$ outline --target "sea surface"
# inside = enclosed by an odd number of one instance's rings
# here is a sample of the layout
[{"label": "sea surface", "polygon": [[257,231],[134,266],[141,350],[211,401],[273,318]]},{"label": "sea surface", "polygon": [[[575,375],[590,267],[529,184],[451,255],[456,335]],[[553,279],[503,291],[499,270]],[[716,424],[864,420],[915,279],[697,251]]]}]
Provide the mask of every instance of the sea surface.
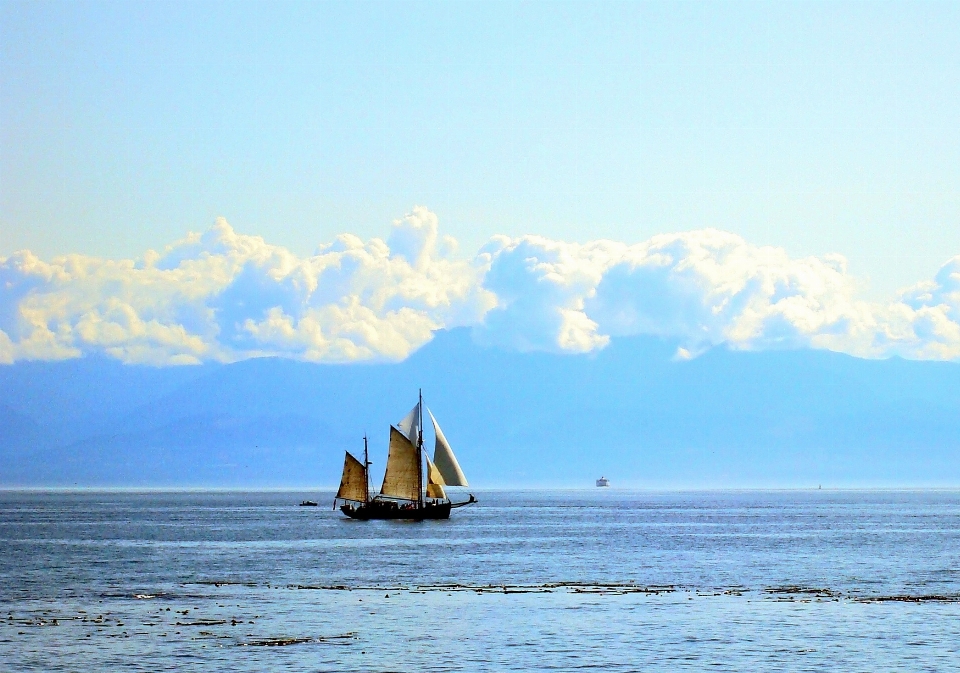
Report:
[{"label": "sea surface", "polygon": [[[330,508],[332,492],[0,492],[0,671],[576,671],[959,671],[960,667],[960,493],[933,491],[634,492],[599,488],[591,491],[477,491],[480,504],[455,511],[449,522],[364,522],[349,520]],[[321,507],[297,507],[304,497],[320,501]]]}]

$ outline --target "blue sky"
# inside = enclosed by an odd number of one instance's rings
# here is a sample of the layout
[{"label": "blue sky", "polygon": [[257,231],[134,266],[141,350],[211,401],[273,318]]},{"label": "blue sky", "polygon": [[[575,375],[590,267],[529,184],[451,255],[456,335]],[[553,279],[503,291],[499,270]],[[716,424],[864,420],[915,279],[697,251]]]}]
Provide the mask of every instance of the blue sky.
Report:
[{"label": "blue sky", "polygon": [[[226,241],[218,217],[303,261],[341,233],[393,241],[420,254],[423,231],[438,238],[430,256],[454,265],[385,272],[378,289],[402,276],[461,288],[455,298],[397,291],[373,309],[378,325],[406,307],[418,314],[368,352],[377,357],[401,357],[433,328],[474,324],[479,337],[524,348],[583,351],[619,333],[666,332],[689,342],[690,352],[721,341],[752,347],[812,345],[865,355],[956,358],[956,349],[928,346],[960,340],[953,266],[937,271],[960,251],[960,135],[960,6],[950,3],[32,3],[2,2],[0,18],[0,251],[8,281],[0,305],[0,326],[13,344],[43,338],[7,357],[62,357],[85,350],[80,336],[101,348],[153,321],[160,344],[201,339],[191,350],[142,355],[145,361],[277,352],[288,322],[304,354],[304,311],[332,306],[342,313],[316,320],[324,328],[358,319],[349,288],[326,303],[266,287],[296,264],[257,257],[261,276],[243,275],[251,248],[233,259],[229,279],[209,268],[204,302],[143,293],[155,281],[119,279],[117,268],[88,284],[93,256],[142,264],[147,250],[174,246],[183,261],[187,232],[207,230],[210,246]],[[695,280],[669,286],[694,313],[633,316],[590,295],[616,264],[644,264],[649,251],[595,253],[597,238],[628,246],[646,242],[667,233],[683,248],[668,267],[675,270],[694,250],[737,250],[752,261],[723,278],[696,266]],[[561,292],[508,303],[537,269],[487,275],[492,261],[477,255],[497,235],[508,236],[486,254],[524,255],[523,235],[540,235],[533,258],[561,263]],[[787,304],[760,316],[760,329],[743,312],[719,326],[712,322],[759,277],[768,278],[764,306],[781,304],[775,277],[783,277],[814,318],[801,317]],[[225,325],[223,300],[248,292],[241,303],[257,309]],[[395,225],[418,204],[442,224]],[[66,279],[57,255],[83,254],[83,272]],[[633,291],[623,285],[616,296],[649,303],[650,285]],[[208,338],[215,330],[242,333],[229,348]],[[57,328],[51,310],[66,297],[75,303]],[[730,232],[730,240],[678,234],[706,228]],[[52,267],[31,266],[12,253],[26,249]],[[115,288],[129,282],[141,290],[127,302]],[[947,307],[920,326],[915,312]],[[48,300],[42,310],[25,299],[44,291]],[[441,252],[445,235],[457,239],[460,250]],[[117,357],[139,361],[126,344]],[[905,300],[894,293],[912,285]]]}]

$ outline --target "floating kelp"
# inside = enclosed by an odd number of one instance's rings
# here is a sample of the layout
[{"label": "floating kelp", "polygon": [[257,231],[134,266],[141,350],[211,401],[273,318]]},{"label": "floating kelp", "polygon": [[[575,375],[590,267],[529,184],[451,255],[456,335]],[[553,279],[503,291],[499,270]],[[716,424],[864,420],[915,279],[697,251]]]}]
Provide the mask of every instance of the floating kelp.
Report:
[{"label": "floating kelp", "polygon": [[464,592],[510,594],[543,593],[550,593],[557,590],[563,590],[574,593],[621,594],[634,593],[658,595],[678,591],[678,587],[671,585],[639,585],[632,583],[596,583],[574,582],[554,582],[538,584],[489,584],[481,585],[459,584],[434,584],[411,587],[360,586],[352,587],[344,585],[288,585],[287,589],[302,590],[333,591],[351,591],[362,592],[367,591],[422,594],[429,592]]},{"label": "floating kelp", "polygon": [[797,585],[786,585],[784,586],[770,587],[763,589],[763,593],[774,595],[787,596],[794,596],[799,595],[820,598],[837,598],[842,596],[842,592],[835,591],[831,589],[827,588],[809,587]]},{"label": "floating kelp", "polygon": [[239,646],[266,647],[275,647],[309,643],[330,644],[347,644],[351,641],[357,639],[355,631],[331,636],[303,637],[284,637],[264,638],[236,644]]},{"label": "floating kelp", "polygon": [[924,594],[922,595],[900,595],[878,596],[862,596],[853,598],[858,602],[867,603],[902,602],[913,603],[923,603],[927,602],[944,603],[960,603],[960,594],[949,594],[945,595],[933,594]]},{"label": "floating kelp", "polygon": [[307,637],[305,638],[269,638],[242,643],[238,643],[238,646],[265,647],[275,647],[314,642],[314,638]]},{"label": "floating kelp", "polygon": [[229,620],[221,619],[199,619],[191,622],[175,622],[172,626],[214,626],[227,624]]}]

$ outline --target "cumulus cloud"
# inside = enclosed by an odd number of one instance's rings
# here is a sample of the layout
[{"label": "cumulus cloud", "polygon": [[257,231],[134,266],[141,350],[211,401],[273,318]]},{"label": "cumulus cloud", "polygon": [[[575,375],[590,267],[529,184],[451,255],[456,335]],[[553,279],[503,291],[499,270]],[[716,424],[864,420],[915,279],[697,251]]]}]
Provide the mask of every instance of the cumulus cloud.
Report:
[{"label": "cumulus cloud", "polygon": [[846,260],[839,255],[793,259],[781,248],[751,245],[735,234],[708,229],[657,236],[633,246],[605,240],[585,244],[565,243],[529,236],[513,239],[498,237],[481,254],[489,268],[484,282],[501,300],[476,330],[479,339],[517,348],[581,352],[603,347],[610,337],[646,334],[680,340],[677,357],[686,360],[717,344],[748,350],[809,347],[829,349],[871,358],[899,355],[910,358],[960,359],[960,256],[946,264],[933,281],[910,288],[888,304],[859,300],[860,282],[848,274]]},{"label": "cumulus cloud", "polygon": [[484,323],[475,330],[476,337],[483,343],[502,345],[523,350],[546,350],[574,352],[587,352],[606,346],[610,337],[600,331],[598,325],[584,310],[585,301],[594,295],[606,272],[625,246],[605,241],[583,245],[559,242],[536,236],[517,238],[496,237],[480,252],[480,259],[487,268],[483,285],[498,296],[498,306],[487,314]]},{"label": "cumulus cloud", "polygon": [[393,225],[391,239],[397,250],[378,238],[366,242],[348,233],[320,247],[312,257],[301,258],[258,237],[236,233],[223,218],[204,234],[193,234],[158,253],[150,251],[140,260],[108,260],[72,255],[44,262],[27,251],[0,260],[0,360],[61,359],[97,351],[130,363],[185,364],[208,360],[231,361],[260,355],[277,355],[314,361],[401,360],[431,339],[434,329],[478,323],[496,300],[481,284],[482,269],[472,262],[452,259],[437,244],[437,216],[419,207]]},{"label": "cumulus cloud", "polygon": [[581,353],[602,350],[615,337],[648,334],[678,340],[677,358],[688,359],[719,343],[738,349],[822,347],[864,357],[901,356],[928,359],[960,359],[960,256],[948,261],[932,280],[912,286],[884,304],[859,299],[860,286],[839,255],[793,259],[780,248],[752,245],[735,235],[713,229],[661,235],[633,245],[612,241],[569,243],[536,236],[495,237],[470,260],[456,257],[456,241],[440,234],[437,216],[419,206],[393,224],[386,241],[343,234],[304,259],[259,237],[237,233],[221,218],[204,234],[193,234],[160,252],[148,251],[140,260],[107,260],[72,254],[45,262],[26,250],[0,260],[0,363],[70,358],[100,352],[129,363],[184,364],[272,355],[322,362],[401,360],[431,339],[435,330],[470,325],[478,342],[519,350]]}]

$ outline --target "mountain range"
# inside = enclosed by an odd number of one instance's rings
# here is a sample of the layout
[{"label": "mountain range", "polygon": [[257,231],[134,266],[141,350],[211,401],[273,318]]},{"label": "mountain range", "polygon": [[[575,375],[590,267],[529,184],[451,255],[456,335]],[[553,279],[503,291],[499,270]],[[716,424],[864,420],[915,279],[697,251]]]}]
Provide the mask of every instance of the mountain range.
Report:
[{"label": "mountain range", "polygon": [[468,328],[437,332],[431,342],[400,363],[329,365],[274,358],[250,359],[234,363],[160,368],[128,365],[95,356],[57,362],[23,362],[0,367],[0,486],[256,487],[336,485],[345,450],[362,453],[364,433],[369,435],[374,481],[382,474],[389,428],[414,405],[420,388],[472,483],[480,487],[590,486],[603,474],[616,486],[667,488],[950,486],[960,484],[960,365],[948,362],[860,359],[824,350],[738,351],[717,347],[691,360],[676,359],[677,344],[651,337],[618,338],[602,351],[588,355],[513,352],[476,345]]}]

